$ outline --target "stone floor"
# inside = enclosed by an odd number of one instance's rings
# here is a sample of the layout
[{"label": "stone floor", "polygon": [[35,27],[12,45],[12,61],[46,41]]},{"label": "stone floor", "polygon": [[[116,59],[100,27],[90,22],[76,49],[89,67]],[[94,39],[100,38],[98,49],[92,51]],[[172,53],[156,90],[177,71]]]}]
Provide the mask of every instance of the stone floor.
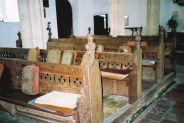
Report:
[{"label": "stone floor", "polygon": [[152,105],[145,110],[133,123],[184,123],[184,73],[184,65],[177,65],[176,78],[176,82],[168,91],[155,101],[154,101]]},{"label": "stone floor", "polygon": [[104,94],[103,97],[103,106],[104,118],[106,118],[113,114],[114,113],[118,111],[124,106],[128,103],[128,98],[123,96],[118,96],[106,94]]},{"label": "stone floor", "polygon": [[0,123],[39,123],[39,122],[33,119],[28,118],[23,116],[17,115],[13,116],[9,114],[9,113],[5,111],[0,108]]}]

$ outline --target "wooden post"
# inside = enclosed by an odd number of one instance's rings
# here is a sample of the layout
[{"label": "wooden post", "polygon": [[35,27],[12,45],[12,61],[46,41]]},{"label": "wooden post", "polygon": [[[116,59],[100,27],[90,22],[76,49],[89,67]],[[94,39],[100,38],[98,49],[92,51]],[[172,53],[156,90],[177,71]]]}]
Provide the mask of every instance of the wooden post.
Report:
[{"label": "wooden post", "polygon": [[160,34],[159,38],[160,36],[159,43],[159,52],[158,56],[157,69],[157,73],[156,77],[157,75],[157,80],[159,81],[164,79],[164,66],[165,58],[165,54],[164,50],[165,52],[164,47],[164,31],[163,27],[160,27]]},{"label": "wooden post", "polygon": [[135,71],[137,75],[137,80],[136,78],[137,82],[137,98],[139,98],[142,94],[142,49],[140,47],[140,42],[141,38],[140,35],[140,31],[138,30],[136,34],[136,48],[134,52],[134,58],[135,68],[136,66]]},{"label": "wooden post", "polygon": [[[87,50],[87,51],[83,56],[82,63],[81,61],[81,66],[83,69],[85,76],[86,76],[84,82],[84,87],[81,91],[85,97],[82,97],[79,101],[79,113],[80,121],[82,121],[84,123],[102,123],[103,121],[103,111],[102,96],[101,77],[100,69],[99,68],[99,64],[97,60],[96,60],[94,56],[95,50],[96,45],[93,42],[93,38],[89,33],[88,36],[88,44],[85,45],[85,47]],[[81,115],[82,113],[82,117]]]}]

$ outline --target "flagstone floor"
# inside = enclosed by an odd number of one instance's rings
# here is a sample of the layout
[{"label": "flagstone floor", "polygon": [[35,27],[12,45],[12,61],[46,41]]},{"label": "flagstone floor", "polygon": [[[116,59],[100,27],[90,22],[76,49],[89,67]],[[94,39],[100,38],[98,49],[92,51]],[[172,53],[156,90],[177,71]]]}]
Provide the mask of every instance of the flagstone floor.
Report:
[{"label": "flagstone floor", "polygon": [[184,65],[177,65],[176,73],[176,83],[163,95],[157,100],[146,110],[133,122],[136,123],[184,123]]}]

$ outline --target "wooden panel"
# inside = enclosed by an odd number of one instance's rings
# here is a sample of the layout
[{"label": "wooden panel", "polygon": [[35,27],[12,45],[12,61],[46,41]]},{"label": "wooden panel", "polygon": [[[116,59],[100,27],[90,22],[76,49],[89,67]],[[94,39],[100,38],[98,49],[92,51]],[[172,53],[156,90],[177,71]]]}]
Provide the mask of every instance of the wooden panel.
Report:
[{"label": "wooden panel", "polygon": [[[85,50],[84,47],[87,42],[86,39],[87,41],[86,37],[74,37],[76,38],[64,39],[53,39],[49,42],[47,43],[47,47],[48,49],[53,48],[57,48],[59,47],[63,49],[69,49],[71,48],[77,50]],[[112,51],[117,50],[119,47],[121,45],[127,41],[132,40],[134,40],[134,38],[130,36],[110,37],[112,36],[94,36],[94,41],[96,45],[100,44],[104,46],[105,50]],[[159,42],[159,36],[143,36],[141,37],[142,41],[144,41],[148,42],[148,45],[153,46],[158,46]]]},{"label": "wooden panel", "polygon": [[129,88],[127,84],[127,81],[120,81],[109,79],[105,79],[105,77],[102,81],[103,92],[109,94],[118,95],[125,96],[129,96],[128,93],[128,88]]}]

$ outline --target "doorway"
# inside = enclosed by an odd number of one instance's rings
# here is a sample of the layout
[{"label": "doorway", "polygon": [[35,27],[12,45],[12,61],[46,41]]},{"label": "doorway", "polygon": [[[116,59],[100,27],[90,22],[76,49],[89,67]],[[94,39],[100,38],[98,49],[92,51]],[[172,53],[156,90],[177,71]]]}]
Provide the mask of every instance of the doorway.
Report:
[{"label": "doorway", "polygon": [[56,0],[56,6],[57,20],[58,34],[58,38],[69,38],[72,33],[72,8],[69,2],[67,1],[69,0]]},{"label": "doorway", "polygon": [[95,15],[94,18],[94,34],[97,35],[108,35],[109,34],[108,23],[108,18],[107,14],[104,14],[100,15]]}]

